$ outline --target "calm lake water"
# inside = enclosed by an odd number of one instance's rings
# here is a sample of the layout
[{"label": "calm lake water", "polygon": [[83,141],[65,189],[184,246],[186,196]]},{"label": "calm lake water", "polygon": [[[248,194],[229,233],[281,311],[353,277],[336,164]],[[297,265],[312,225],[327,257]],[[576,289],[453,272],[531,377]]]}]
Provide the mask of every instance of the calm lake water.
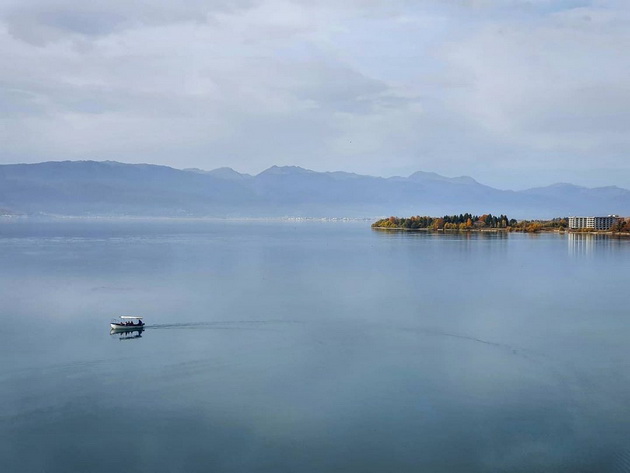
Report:
[{"label": "calm lake water", "polygon": [[[629,294],[630,241],[595,236],[547,235],[385,233],[371,230],[368,223],[274,222],[72,222],[0,223],[0,472],[397,472],[630,472],[630,307]],[[110,317],[123,314],[143,315],[148,325],[140,337],[126,339],[109,333]]]}]

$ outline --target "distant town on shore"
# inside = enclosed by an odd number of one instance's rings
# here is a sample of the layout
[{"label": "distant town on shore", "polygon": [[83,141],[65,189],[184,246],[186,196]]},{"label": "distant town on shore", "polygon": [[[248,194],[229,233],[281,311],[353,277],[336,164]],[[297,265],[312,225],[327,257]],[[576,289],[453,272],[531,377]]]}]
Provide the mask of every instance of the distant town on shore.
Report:
[{"label": "distant town on shore", "polygon": [[442,217],[418,216],[412,216],[407,218],[391,217],[378,220],[371,225],[373,229],[398,230],[469,231],[510,231],[533,233],[547,231],[593,232],[624,233],[630,234],[630,218],[615,215],[601,216],[582,216],[560,217],[547,220],[517,220],[502,214],[498,216],[490,214],[476,215],[467,213],[456,215],[446,215]]}]

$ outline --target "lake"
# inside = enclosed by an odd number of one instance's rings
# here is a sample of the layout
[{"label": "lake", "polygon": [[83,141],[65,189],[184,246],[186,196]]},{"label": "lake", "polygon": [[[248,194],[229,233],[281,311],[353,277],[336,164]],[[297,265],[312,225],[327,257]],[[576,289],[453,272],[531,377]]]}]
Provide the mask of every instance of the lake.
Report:
[{"label": "lake", "polygon": [[[465,234],[393,233],[371,230],[367,222],[160,221],[69,221],[0,223],[0,472],[133,472],[626,472],[630,471],[630,306],[628,299],[630,241],[592,235],[473,233]],[[109,334],[110,318],[125,314],[144,316],[148,327],[141,334]]]}]

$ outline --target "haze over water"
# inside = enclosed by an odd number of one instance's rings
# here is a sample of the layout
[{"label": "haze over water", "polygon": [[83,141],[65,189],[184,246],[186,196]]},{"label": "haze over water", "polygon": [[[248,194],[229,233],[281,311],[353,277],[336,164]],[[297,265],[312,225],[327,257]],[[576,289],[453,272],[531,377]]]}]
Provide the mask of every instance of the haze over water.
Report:
[{"label": "haze over water", "polygon": [[[0,223],[0,471],[7,472],[355,472],[533,472],[630,472],[630,370],[630,328],[627,296],[630,241],[588,235],[450,234],[372,232],[368,223],[175,221],[43,222]],[[147,327],[140,337],[127,339],[108,333],[111,316],[144,315]]]}]

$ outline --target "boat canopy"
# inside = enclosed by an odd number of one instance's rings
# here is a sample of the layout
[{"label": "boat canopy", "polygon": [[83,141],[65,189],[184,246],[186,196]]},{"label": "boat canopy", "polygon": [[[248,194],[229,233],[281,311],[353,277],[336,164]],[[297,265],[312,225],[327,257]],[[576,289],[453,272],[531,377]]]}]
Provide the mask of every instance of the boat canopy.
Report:
[{"label": "boat canopy", "polygon": [[121,316],[118,318],[123,319],[141,319],[144,317],[132,316]]}]

